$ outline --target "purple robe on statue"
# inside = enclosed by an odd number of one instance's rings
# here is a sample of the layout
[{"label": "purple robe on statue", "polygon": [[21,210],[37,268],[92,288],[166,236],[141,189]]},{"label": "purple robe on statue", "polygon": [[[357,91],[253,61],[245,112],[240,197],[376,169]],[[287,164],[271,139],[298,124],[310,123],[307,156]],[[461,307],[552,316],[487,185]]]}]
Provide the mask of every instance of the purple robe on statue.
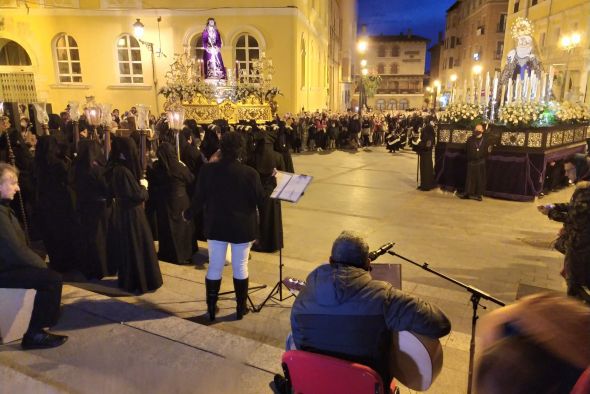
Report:
[{"label": "purple robe on statue", "polygon": [[206,27],[202,35],[202,40],[204,51],[204,74],[206,79],[226,79],[226,71],[223,62],[220,50],[222,45],[221,37],[217,29]]}]

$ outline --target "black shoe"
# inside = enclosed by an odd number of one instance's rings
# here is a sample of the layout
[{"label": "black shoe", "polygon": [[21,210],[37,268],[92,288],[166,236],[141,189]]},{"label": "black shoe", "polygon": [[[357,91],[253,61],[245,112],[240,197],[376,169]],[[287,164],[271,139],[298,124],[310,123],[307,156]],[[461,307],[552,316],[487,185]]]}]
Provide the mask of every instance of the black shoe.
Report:
[{"label": "black shoe", "polygon": [[471,198],[478,201],[482,201],[483,200],[481,196],[472,196]]},{"label": "black shoe", "polygon": [[249,313],[249,311],[247,303],[248,299],[248,286],[249,278],[239,279],[233,278],[234,287],[236,296],[236,319],[241,320],[243,316]]},{"label": "black shoe", "polygon": [[468,194],[457,194],[456,196],[461,199],[468,199],[470,198]]},{"label": "black shoe", "polygon": [[48,332],[44,330],[40,330],[39,332],[31,333],[26,333],[23,338],[21,342],[21,347],[25,350],[40,349],[44,349],[57,347],[63,345],[67,341],[68,337],[66,336],[53,334]]},{"label": "black shoe", "polygon": [[206,290],[206,298],[207,308],[209,316],[210,321],[214,321],[216,314],[219,310],[217,307],[217,301],[221,283],[221,279],[219,280],[212,280],[205,278]]},{"label": "black shoe", "polygon": [[283,376],[279,374],[275,374],[273,379],[275,387],[278,393],[283,394],[288,394],[290,393],[290,389],[288,383],[288,381]]}]

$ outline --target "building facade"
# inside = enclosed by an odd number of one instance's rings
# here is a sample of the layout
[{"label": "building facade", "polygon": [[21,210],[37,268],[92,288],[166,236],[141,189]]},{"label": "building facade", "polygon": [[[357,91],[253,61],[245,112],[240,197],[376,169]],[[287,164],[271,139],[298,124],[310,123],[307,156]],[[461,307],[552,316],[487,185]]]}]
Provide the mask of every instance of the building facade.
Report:
[{"label": "building facade", "polygon": [[461,0],[456,2],[447,10],[444,42],[440,53],[439,76],[443,91],[449,92],[453,87],[452,76],[456,76],[455,88],[457,96],[463,96],[462,88],[466,79],[473,78],[474,67],[484,75],[489,72],[492,79],[495,72],[500,72],[501,68],[507,22],[508,0]]},{"label": "building facade", "polygon": [[[123,110],[140,103],[150,105],[152,111],[161,111],[164,98],[156,93],[166,82],[165,77],[176,54],[187,51],[196,57],[201,47],[201,35],[208,18],[215,18],[223,43],[221,51],[226,68],[240,67],[252,71],[252,62],[265,54],[273,63],[275,71],[273,83],[283,93],[277,97],[280,113],[298,111],[302,108],[342,110],[350,105],[351,68],[351,46],[355,43],[356,0],[275,0],[271,1],[237,0],[224,1],[223,5],[201,0],[49,0],[27,3],[15,0],[0,0],[0,100],[25,102],[46,101],[52,103],[55,112],[62,110],[70,100],[83,101],[86,96],[95,96],[98,102],[108,103]],[[139,18],[145,27],[143,41],[134,36],[133,24]]]},{"label": "building facade", "polygon": [[[532,35],[535,43],[535,52],[540,59],[545,73],[553,66],[555,74],[553,85],[553,96],[560,99],[590,103],[590,1],[586,0],[509,0],[508,29],[518,17],[526,17],[532,22],[534,30]],[[515,46],[512,36],[507,34],[505,40],[504,60],[509,50]],[[563,40],[567,37],[571,38],[574,34],[579,37],[579,42],[572,42],[570,47],[565,46]]]},{"label": "building facade", "polygon": [[[368,48],[363,56],[357,54],[357,63],[354,68],[356,81],[360,80],[361,61],[366,59],[366,66],[369,74],[377,75],[382,79],[373,97],[368,98],[367,105],[375,110],[400,110],[422,108],[424,104],[424,87],[426,50],[429,39],[413,34],[409,31],[405,34],[371,36],[367,37]],[[358,107],[359,88],[360,84],[358,82],[352,107]]]}]

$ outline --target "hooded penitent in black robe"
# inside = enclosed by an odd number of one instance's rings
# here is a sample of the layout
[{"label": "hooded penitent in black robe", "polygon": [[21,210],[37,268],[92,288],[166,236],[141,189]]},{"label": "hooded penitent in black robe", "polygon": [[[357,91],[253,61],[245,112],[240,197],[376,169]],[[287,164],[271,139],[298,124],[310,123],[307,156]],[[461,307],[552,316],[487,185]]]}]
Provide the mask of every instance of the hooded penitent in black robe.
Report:
[{"label": "hooded penitent in black robe", "polygon": [[435,141],[435,132],[433,126],[430,124],[426,124],[422,129],[420,133],[420,139],[418,143],[414,145],[414,149],[417,153],[419,157],[420,185],[417,189],[424,191],[429,191],[435,187],[434,172],[433,168],[432,151]]},{"label": "hooded penitent in black robe", "polygon": [[111,153],[105,176],[109,185],[109,190],[113,199],[111,221],[109,229],[109,262],[115,265],[118,269],[118,286],[130,292],[141,293],[158,289],[163,283],[152,236],[142,204],[148,197],[147,191],[139,182],[142,173],[135,143],[129,138],[116,137],[113,141]]},{"label": "hooded penitent in black robe", "polygon": [[[267,198],[263,207],[259,212],[259,237],[257,241],[253,246],[253,250],[261,252],[274,252],[282,248],[283,242],[281,208],[280,200],[276,199]],[[284,164],[282,159],[282,155],[275,151],[273,147],[276,139],[272,132],[259,132],[255,138],[257,139],[256,151],[254,155],[254,167],[259,173],[265,194],[268,198],[276,186],[276,178],[272,175],[275,168],[284,171]]]},{"label": "hooded penitent in black robe", "polygon": [[155,191],[151,195],[156,197],[156,207],[159,242],[158,258],[164,261],[183,264],[190,261],[193,251],[193,222],[184,220],[183,213],[190,207],[190,199],[186,189],[193,184],[194,177],[188,168],[178,161],[175,149],[171,144],[164,142],[158,147],[157,154],[158,159],[154,164],[151,174],[149,188]]},{"label": "hooded penitent in black robe", "polygon": [[37,199],[36,216],[41,235],[50,260],[49,267],[58,272],[64,272],[76,269],[81,269],[77,246],[74,238],[78,231],[78,225],[75,218],[73,203],[68,182],[69,163],[58,157],[58,143],[54,136],[45,135],[38,138],[35,159],[37,178]]},{"label": "hooded penitent in black robe", "polygon": [[279,122],[279,127],[275,144],[275,150],[281,154],[284,164],[285,171],[291,173],[295,172],[293,163],[292,158],[290,152],[291,147],[290,140],[290,135],[293,131],[291,127],[287,127],[283,121]]},{"label": "hooded penitent in black robe", "polygon": [[74,165],[74,171],[75,181],[74,186],[77,198],[77,207],[81,229],[78,235],[83,258],[80,269],[88,279],[94,278],[99,279],[116,273],[116,267],[108,265],[107,246],[107,234],[111,208],[108,186],[104,176],[106,161],[100,144],[96,141],[88,140],[79,143],[78,156]]},{"label": "hooded penitent in black robe", "polygon": [[467,167],[467,171],[464,194],[466,196],[481,197],[485,192],[487,180],[486,177],[486,160],[492,149],[493,145],[493,138],[484,134],[480,136],[473,135],[468,138],[466,142]]}]

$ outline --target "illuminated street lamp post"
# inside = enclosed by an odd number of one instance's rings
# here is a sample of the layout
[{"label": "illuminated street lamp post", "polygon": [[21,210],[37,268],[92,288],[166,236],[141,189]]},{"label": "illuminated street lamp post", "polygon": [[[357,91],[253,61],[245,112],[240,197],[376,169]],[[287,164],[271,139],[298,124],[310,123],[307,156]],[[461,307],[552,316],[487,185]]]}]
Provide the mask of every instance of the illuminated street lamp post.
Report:
[{"label": "illuminated street lamp post", "polygon": [[433,108],[436,112],[437,104],[437,96],[440,92],[441,84],[440,80],[436,79],[433,83],[434,86],[433,91],[434,98]]},{"label": "illuminated street lamp post", "polygon": [[[158,101],[158,84],[156,72],[154,46],[153,42],[143,41],[144,31],[144,26],[138,17],[133,25],[134,32],[134,36],[138,39],[139,42],[146,46],[149,51],[151,56],[152,70],[152,78],[154,86],[155,96],[156,112],[159,116],[160,111]],[[158,56],[162,56],[166,57],[166,55],[162,53],[161,48],[157,52]],[[161,17],[157,17],[158,27],[159,32],[159,25],[161,21]]]},{"label": "illuminated street lamp post", "polygon": [[577,33],[572,33],[574,34],[562,36],[560,40],[560,45],[567,53],[566,64],[561,90],[560,99],[563,101],[565,97],[566,89],[566,85],[569,79],[569,65],[571,57],[572,52],[578,47],[581,41],[581,35]]},{"label": "illuminated street lamp post", "polygon": [[[361,70],[361,74],[359,77],[360,84],[359,91],[359,107],[358,111],[359,117],[362,123],[362,108],[364,104],[365,96],[365,89],[364,78],[368,75],[367,62],[366,58],[360,61]],[[368,48],[368,41],[363,36],[357,43],[357,50],[361,55],[365,54]]]}]

